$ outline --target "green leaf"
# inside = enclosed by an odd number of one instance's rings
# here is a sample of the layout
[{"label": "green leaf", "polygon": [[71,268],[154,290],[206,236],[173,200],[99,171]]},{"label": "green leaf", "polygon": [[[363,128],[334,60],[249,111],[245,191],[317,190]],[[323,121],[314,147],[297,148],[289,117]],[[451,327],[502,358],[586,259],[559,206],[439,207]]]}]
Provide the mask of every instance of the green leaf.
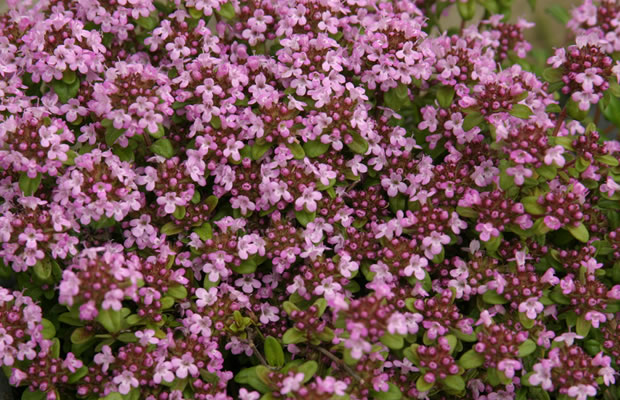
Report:
[{"label": "green leaf", "polygon": [[301,225],[305,227],[308,223],[313,222],[316,217],[316,211],[311,213],[307,211],[305,209],[300,211],[295,211],[295,215],[297,220]]},{"label": "green leaf", "polygon": [[71,99],[76,97],[79,90],[80,83],[80,79],[76,79],[70,84],[64,82],[61,80],[53,80],[51,83],[52,88],[57,95],[61,103],[67,103]]},{"label": "green leaf", "polygon": [[[478,126],[484,122],[484,116],[479,112],[473,112],[466,115],[463,121],[463,125],[462,126],[463,130],[468,131],[472,129],[474,127]],[[463,4],[459,2],[458,4]]]},{"label": "green leaf", "polygon": [[88,367],[84,366],[82,366],[82,367],[78,369],[73,373],[69,376],[69,380],[68,383],[70,384],[74,384],[81,380],[82,378],[88,374]]},{"label": "green leaf", "polygon": [[284,353],[282,347],[276,338],[269,336],[265,339],[264,345],[264,349],[265,357],[268,363],[273,366],[279,368],[284,365],[285,361]]},{"label": "green leaf", "polygon": [[123,395],[117,392],[113,392],[102,398],[100,399],[102,400],[124,400]]},{"label": "green leaf", "polygon": [[543,72],[542,77],[547,81],[551,83],[561,81],[563,76],[563,72],[561,69],[551,68],[546,68]]},{"label": "green leaf", "polygon": [[607,154],[606,155],[598,156],[595,157],[595,160],[599,162],[607,165],[613,167],[617,167],[619,164],[619,160],[615,157],[611,155]]},{"label": "green leaf", "polygon": [[258,160],[271,148],[272,144],[267,142],[268,143],[260,144],[255,143],[251,148],[251,156],[253,160]]},{"label": "green leaf", "polygon": [[41,332],[44,339],[51,339],[55,336],[56,332],[56,330],[54,324],[50,321],[44,318],[42,318],[41,323],[43,327],[43,328],[42,332]]},{"label": "green leaf", "polygon": [[212,238],[213,236],[213,232],[211,224],[207,222],[200,226],[201,227],[194,228],[194,232],[199,236],[201,240],[205,241]]},{"label": "green leaf", "polygon": [[183,220],[183,219],[186,214],[186,207],[182,206],[177,206],[174,212],[173,213],[173,217],[177,219],[178,220]]},{"label": "green leaf", "polygon": [[282,338],[282,342],[286,345],[291,344],[295,344],[304,342],[307,340],[306,337],[305,333],[294,327],[293,328],[289,328],[284,334]]},{"label": "green leaf", "polygon": [[304,148],[297,142],[293,142],[295,143],[287,143],[286,146],[291,152],[293,155],[295,159],[300,160],[304,159],[306,155],[305,156]]},{"label": "green leaf", "polygon": [[[22,393],[21,399],[24,400],[42,400],[46,398],[46,392],[38,391],[32,391],[31,392],[29,388],[25,388],[27,389]],[[11,393],[9,387],[9,394]]]},{"label": "green leaf", "polygon": [[238,372],[235,376],[234,381],[241,384],[249,385],[262,393],[269,392],[270,388],[258,377],[257,370],[258,365],[253,367],[245,368]]},{"label": "green leaf", "polygon": [[[254,255],[245,260],[243,260],[239,266],[234,265],[231,267],[233,271],[239,274],[250,274],[255,272],[258,266],[257,260],[258,262],[260,256]],[[261,261],[264,261],[264,256]]]},{"label": "green leaf", "polygon": [[318,140],[307,141],[309,142],[304,143],[303,148],[307,157],[311,158],[315,158],[320,156],[328,151],[331,145],[330,143],[325,144],[321,142],[322,141]]},{"label": "green leaf", "polygon": [[64,83],[69,85],[75,82],[77,78],[77,76],[76,72],[69,69],[67,69],[63,72],[63,76],[62,80]]},{"label": "green leaf", "polygon": [[437,99],[441,107],[446,109],[449,108],[452,103],[455,93],[454,87],[448,86],[441,86],[437,91]]},{"label": "green leaf", "polygon": [[175,235],[183,231],[185,229],[180,225],[178,225],[171,221],[167,223],[161,227],[161,233],[168,236]]},{"label": "green leaf", "polygon": [[567,23],[570,19],[571,18],[569,13],[566,9],[566,8],[558,4],[554,4],[546,9],[545,11],[563,25],[566,25]]},{"label": "green leaf", "polygon": [[521,199],[521,203],[522,203],[526,212],[533,215],[541,215],[545,214],[545,208],[538,203],[538,196],[529,196]]},{"label": "green leaf", "polygon": [[460,15],[462,19],[466,21],[470,20],[474,17],[476,10],[476,5],[475,1],[471,0],[469,0],[465,2],[459,1],[457,3],[458,10]]},{"label": "green leaf", "polygon": [[529,318],[528,318],[526,314],[522,312],[519,312],[519,320],[523,326],[527,329],[531,329],[534,326],[535,322],[535,321]]},{"label": "green leaf", "polygon": [[523,358],[529,355],[535,351],[537,347],[536,343],[530,339],[526,339],[519,347],[518,350],[520,359],[521,358]]},{"label": "green leaf", "polygon": [[586,318],[582,315],[577,318],[576,325],[576,333],[581,336],[586,337],[587,337],[590,331],[592,325],[590,321],[584,319]]},{"label": "green leaf", "polygon": [[424,375],[421,375],[416,382],[416,387],[419,392],[426,392],[430,391],[433,387],[435,382],[429,383],[424,380]]},{"label": "green leaf", "polygon": [[544,165],[539,168],[536,169],[536,172],[547,180],[551,180],[555,178],[557,175],[557,168],[554,166],[550,166]]},{"label": "green leaf", "polygon": [[228,20],[231,20],[235,18],[235,11],[234,7],[231,2],[227,2],[221,6],[219,10],[216,10],[217,14]]},{"label": "green leaf", "polygon": [[98,315],[96,319],[108,332],[112,333],[116,333],[120,331],[122,327],[122,316],[120,310],[116,311],[112,309],[106,310],[100,310]]},{"label": "green leaf", "polygon": [[499,294],[494,290],[487,290],[483,295],[483,299],[486,303],[493,304],[504,304],[508,303],[508,299],[507,301],[503,296]]},{"label": "green leaf", "polygon": [[465,383],[463,379],[460,375],[450,375],[443,380],[443,384],[447,387],[455,391],[459,392],[464,390],[465,388]]},{"label": "green leaf", "polygon": [[150,148],[152,152],[163,157],[168,159],[172,157],[175,153],[173,146],[169,139],[165,138],[161,138],[156,141],[152,144]]},{"label": "green leaf", "polygon": [[52,265],[48,259],[42,259],[44,260],[37,261],[33,267],[35,276],[42,281],[47,281],[51,277],[52,271]]},{"label": "green leaf", "polygon": [[531,109],[527,106],[522,104],[514,104],[511,109],[509,113],[513,116],[523,119],[528,119],[533,113]]},{"label": "green leaf", "polygon": [[347,144],[350,150],[358,154],[364,155],[368,151],[369,145],[367,141],[360,135],[357,132],[349,131],[349,134],[352,136],[353,140],[352,142]]},{"label": "green leaf", "polygon": [[318,369],[318,363],[315,361],[308,361],[300,365],[297,369],[298,371],[303,373],[304,374],[304,378],[303,383],[305,383],[309,381],[314,375]]},{"label": "green leaf", "polygon": [[176,285],[169,287],[166,293],[168,295],[176,299],[183,299],[187,298],[188,294],[187,289],[182,285]]},{"label": "green leaf", "polygon": [[380,339],[381,343],[385,344],[388,348],[396,350],[398,350],[404,347],[404,340],[403,336],[389,333],[390,332],[385,332],[383,336]]},{"label": "green leaf", "polygon": [[566,226],[565,229],[569,231],[573,236],[574,237],[581,242],[586,243],[588,242],[589,238],[589,232],[587,228],[585,227],[583,223],[581,223],[577,226]]},{"label": "green leaf", "polygon": [[459,365],[465,369],[470,369],[479,367],[484,364],[484,356],[478,353],[474,349],[470,349],[462,355],[458,362]]},{"label": "green leaf", "polygon": [[141,17],[136,20],[136,22],[140,27],[149,32],[155,29],[159,24],[159,20],[157,10],[147,17]]},{"label": "green leaf", "polygon": [[568,115],[574,119],[579,120],[579,121],[583,120],[587,117],[588,113],[588,110],[581,110],[579,107],[578,103],[571,99],[569,99],[566,105],[566,109],[568,113]]},{"label": "green leaf", "polygon": [[124,129],[117,129],[112,126],[111,126],[106,129],[106,131],[104,136],[105,140],[105,143],[109,146],[113,146],[117,139],[124,133]]},{"label": "green leaf", "polygon": [[39,172],[35,178],[29,178],[26,172],[21,172],[19,180],[19,186],[25,196],[32,196],[37,190],[40,184],[42,176]]}]

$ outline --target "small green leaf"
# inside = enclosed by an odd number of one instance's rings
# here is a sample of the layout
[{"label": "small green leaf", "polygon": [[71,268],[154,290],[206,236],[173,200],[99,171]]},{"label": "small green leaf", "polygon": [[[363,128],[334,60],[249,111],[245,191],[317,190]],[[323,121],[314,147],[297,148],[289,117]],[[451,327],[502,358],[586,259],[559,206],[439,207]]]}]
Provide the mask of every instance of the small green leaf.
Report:
[{"label": "small green leaf", "polygon": [[178,220],[183,220],[186,214],[186,207],[182,206],[177,206],[174,212],[173,213],[173,217],[177,219]]},{"label": "small green leaf", "polygon": [[465,383],[463,379],[460,375],[450,375],[443,380],[443,384],[447,387],[455,391],[459,392],[464,390],[465,388]]},{"label": "small green leaf", "polygon": [[161,227],[161,233],[168,236],[175,235],[183,231],[185,229],[180,225],[178,225],[171,221],[167,223]]},{"label": "small green leaf", "polygon": [[404,347],[404,340],[403,336],[395,334],[392,334],[388,332],[385,332],[383,336],[380,339],[381,343],[385,344],[388,348],[396,350],[398,350]]},{"label": "small green leaf", "polygon": [[39,172],[34,179],[29,177],[26,172],[21,172],[19,180],[19,186],[25,196],[32,196],[37,190],[40,184],[42,176]]},{"label": "small green leaf", "polygon": [[122,316],[120,310],[118,311],[111,309],[106,310],[100,310],[98,315],[96,319],[108,332],[112,333],[116,333],[120,331],[122,327]]},{"label": "small green leaf", "polygon": [[527,339],[518,347],[519,357],[523,358],[529,355],[535,351],[537,347],[536,343],[530,339]]},{"label": "small green leaf", "polygon": [[44,260],[37,261],[34,266],[34,273],[37,278],[42,281],[47,281],[51,277],[52,271],[52,265],[48,259],[42,259]]},{"label": "small green leaf", "polygon": [[310,158],[315,158],[320,156],[328,151],[331,145],[330,143],[324,144],[319,139],[310,141],[304,143],[303,147],[306,155]]},{"label": "small green leaf", "polygon": [[82,367],[78,369],[73,373],[69,376],[69,380],[68,383],[70,384],[74,384],[78,382],[85,376],[88,374],[88,367],[84,366],[82,366]]},{"label": "small green leaf", "polygon": [[200,226],[201,227],[194,228],[194,232],[199,236],[201,240],[205,241],[212,238],[213,236],[213,232],[211,224],[207,222]]},{"label": "small green leaf", "polygon": [[483,299],[486,303],[499,305],[508,303],[508,299],[507,301],[503,296],[499,294],[494,290],[487,290],[483,295]]},{"label": "small green leaf", "polygon": [[175,285],[170,287],[169,287],[166,293],[166,294],[175,299],[179,299],[179,300],[187,298],[188,294],[187,289],[182,285]]},{"label": "small green leaf", "polygon": [[231,20],[235,18],[235,11],[234,7],[231,2],[227,2],[221,6],[219,10],[216,10],[217,14],[228,20]]},{"label": "small green leaf", "polygon": [[574,237],[581,242],[586,243],[588,242],[589,238],[589,232],[588,230],[583,223],[581,223],[577,226],[566,226],[565,229],[569,231],[573,236]]},{"label": "small green leaf", "polygon": [[318,363],[315,361],[308,361],[300,365],[297,369],[298,371],[303,373],[304,374],[304,378],[303,383],[305,383],[309,381],[314,375],[318,369]]},{"label": "small green leaf", "polygon": [[172,157],[175,153],[173,146],[169,139],[165,138],[161,138],[156,141],[152,144],[150,148],[152,152],[163,157],[168,159]]},{"label": "small green leaf", "polygon": [[311,213],[312,212],[309,212],[304,209],[304,210],[299,211],[295,211],[295,215],[297,220],[301,225],[305,227],[308,223],[313,222],[316,217],[316,211]]},{"label": "small green leaf", "polygon": [[268,363],[273,366],[279,368],[283,366],[285,362],[284,352],[278,340],[271,336],[267,336],[265,340],[264,345],[264,349],[265,357]]},{"label": "small green leaf", "polygon": [[584,316],[582,315],[577,318],[576,325],[576,333],[581,336],[586,337],[587,337],[590,331],[591,327],[592,326],[591,321],[586,320]]},{"label": "small green leaf", "polygon": [[289,328],[284,334],[282,338],[282,342],[286,345],[291,344],[295,344],[304,342],[307,340],[305,334],[305,333],[294,327],[293,328]]},{"label": "small green leaf", "polygon": [[44,339],[51,339],[55,336],[56,332],[56,330],[54,324],[50,321],[44,318],[42,318],[41,323],[43,327],[43,328],[42,332],[41,332]]},{"label": "small green leaf", "polygon": [[538,203],[538,196],[528,196],[521,199],[521,203],[522,203],[526,212],[533,215],[541,215],[545,214],[545,208]]},{"label": "small green leaf", "polygon": [[293,142],[295,143],[287,143],[286,146],[291,152],[293,155],[295,159],[300,160],[304,159],[306,155],[305,156],[304,148],[297,142]]},{"label": "small green leaf", "polygon": [[[38,391],[39,390],[33,391],[31,391],[28,387],[22,394],[21,399],[24,400],[42,400],[46,398],[46,392]],[[10,388],[9,386],[9,394],[11,393]]]},{"label": "small green leaf", "polygon": [[452,103],[455,93],[454,87],[448,86],[441,86],[437,91],[437,99],[441,107],[446,109],[449,108]]},{"label": "small green leaf", "polygon": [[478,353],[474,349],[470,349],[462,355],[458,362],[459,365],[465,369],[470,369],[479,367],[484,364],[484,356]]},{"label": "small green leaf", "polygon": [[159,24],[159,21],[158,14],[156,11],[147,17],[141,17],[136,20],[136,22],[140,27],[149,32],[155,29]]},{"label": "small green leaf", "polygon": [[460,1],[457,2],[457,7],[460,15],[462,19],[466,21],[470,20],[474,17],[476,10],[476,5],[475,1],[471,0],[467,0],[466,2]]},{"label": "small green leaf", "polygon": [[269,392],[271,390],[259,377],[257,373],[257,366],[248,368],[244,368],[235,375],[234,381],[241,384],[245,384],[249,385],[253,388],[263,393]]},{"label": "small green leaf", "polygon": [[424,380],[424,375],[421,375],[416,382],[416,387],[419,392],[426,392],[430,391],[433,387],[435,382],[429,383]]},{"label": "small green leaf", "polygon": [[352,136],[353,140],[352,142],[347,144],[350,150],[358,154],[364,155],[368,151],[369,145],[367,141],[360,135],[357,132],[351,131],[348,132]]},{"label": "small green leaf", "polygon": [[68,84],[60,80],[53,80],[51,83],[52,88],[57,95],[61,103],[67,103],[71,99],[76,97],[79,90],[80,83],[80,79],[75,79],[73,83]]},{"label": "small green leaf", "polygon": [[69,69],[67,69],[63,72],[63,76],[62,80],[64,83],[69,85],[75,82],[77,78],[77,76],[76,72]]},{"label": "small green leaf", "polygon": [[519,312],[519,320],[523,326],[527,329],[531,329],[534,326],[535,322],[535,321],[529,318],[525,313],[521,312]]},{"label": "small green leaf", "polygon": [[513,116],[523,119],[528,119],[533,113],[531,109],[527,106],[522,104],[514,104],[511,109],[509,113]]},{"label": "small green leaf", "polygon": [[[466,115],[463,121],[463,125],[462,126],[463,130],[468,131],[477,126],[481,125],[484,121],[484,116],[479,112],[473,112]],[[459,4],[461,4],[460,1]]]},{"label": "small green leaf", "polygon": [[598,156],[595,157],[595,160],[599,162],[607,165],[613,167],[617,167],[619,164],[619,160],[615,157],[611,155],[607,154],[606,155]]},{"label": "small green leaf", "polygon": [[251,156],[253,160],[258,160],[271,148],[272,144],[267,142],[268,143],[260,144],[255,143],[251,148]]},{"label": "small green leaf", "polygon": [[551,83],[561,81],[563,76],[563,72],[561,69],[551,68],[546,68],[543,72],[542,76],[546,81]]}]

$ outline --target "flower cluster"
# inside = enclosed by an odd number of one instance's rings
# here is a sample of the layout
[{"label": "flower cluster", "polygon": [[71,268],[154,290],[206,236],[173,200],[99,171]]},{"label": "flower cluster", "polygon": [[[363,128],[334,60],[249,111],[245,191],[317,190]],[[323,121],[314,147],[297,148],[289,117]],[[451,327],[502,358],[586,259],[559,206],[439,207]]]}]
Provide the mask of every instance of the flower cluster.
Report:
[{"label": "flower cluster", "polygon": [[[620,126],[620,9],[614,0],[586,1],[570,13],[552,12],[567,19],[568,41],[558,49],[534,49],[526,38],[530,22],[510,19],[510,1],[257,0],[46,0],[37,2],[9,0],[10,9],[0,17],[0,282],[0,317],[0,366],[23,399],[148,400],[445,399],[616,398],[616,372],[620,359],[620,142],[612,138]],[[461,27],[447,27],[441,17],[452,7],[461,15]]]}]

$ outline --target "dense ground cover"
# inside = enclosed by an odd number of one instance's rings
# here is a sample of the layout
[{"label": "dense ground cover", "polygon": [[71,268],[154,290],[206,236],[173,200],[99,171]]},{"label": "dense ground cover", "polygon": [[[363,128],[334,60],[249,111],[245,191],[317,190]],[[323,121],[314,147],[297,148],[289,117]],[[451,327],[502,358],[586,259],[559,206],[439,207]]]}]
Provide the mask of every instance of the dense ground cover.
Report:
[{"label": "dense ground cover", "polygon": [[[619,399],[615,383],[620,353],[620,143],[609,136],[620,123],[620,6],[612,0],[585,3],[569,13],[556,6],[550,12],[571,30],[571,44],[558,49],[532,49],[522,33],[532,25],[521,19],[509,24],[510,0],[460,2],[353,0],[341,1],[99,0],[14,2],[0,20],[0,274],[0,365],[22,399],[428,399]],[[445,27],[443,12],[456,7],[463,24]]]}]

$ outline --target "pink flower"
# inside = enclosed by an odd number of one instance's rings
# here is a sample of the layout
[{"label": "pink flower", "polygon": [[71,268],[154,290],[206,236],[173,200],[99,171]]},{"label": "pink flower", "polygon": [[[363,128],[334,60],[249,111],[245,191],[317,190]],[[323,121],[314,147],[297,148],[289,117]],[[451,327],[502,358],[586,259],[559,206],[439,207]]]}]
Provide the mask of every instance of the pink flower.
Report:
[{"label": "pink flower", "polygon": [[171,360],[171,366],[176,369],[175,373],[178,378],[183,379],[190,375],[193,377],[197,376],[199,372],[197,367],[194,363],[194,359],[192,355],[187,351],[181,358],[175,357]]},{"label": "pink flower", "polygon": [[491,237],[498,237],[500,233],[498,229],[494,227],[491,223],[478,223],[476,226],[476,230],[481,233],[480,234],[480,239],[484,242],[491,240]]},{"label": "pink flower", "polygon": [[424,238],[422,242],[426,258],[431,259],[436,255],[441,253],[443,249],[443,245],[447,245],[450,241],[450,237],[447,235],[439,232],[433,231],[431,235]]},{"label": "pink flower", "polygon": [[317,208],[317,201],[321,200],[323,196],[322,196],[321,192],[317,191],[311,186],[305,188],[301,196],[295,200],[295,206],[297,210],[301,210],[305,208],[309,212],[315,212]]},{"label": "pink flower", "polygon": [[539,363],[535,364],[533,367],[534,372],[529,378],[529,383],[536,386],[541,385],[542,389],[548,391],[553,390],[553,385],[551,371],[552,365],[549,360],[544,359]]},{"label": "pink flower", "polygon": [[554,162],[559,168],[563,167],[565,163],[565,159],[562,155],[565,151],[564,147],[560,146],[561,145],[557,145],[549,149],[545,152],[544,161],[546,165],[552,165]]},{"label": "pink flower", "polygon": [[532,320],[536,319],[538,314],[543,311],[544,305],[538,301],[538,298],[532,297],[523,302],[519,304],[519,312],[525,313],[528,318]]},{"label": "pink flower", "polygon": [[282,382],[282,388],[280,389],[280,393],[285,394],[292,393],[290,392],[295,392],[300,389],[302,383],[304,378],[304,373],[299,372],[291,376],[286,377]]},{"label": "pink flower", "polygon": [[402,270],[403,275],[409,277],[413,275],[417,280],[423,280],[426,274],[426,268],[428,264],[428,260],[425,258],[415,254],[410,257],[409,262],[403,271]]},{"label": "pink flower", "polygon": [[245,389],[246,388],[241,388],[239,392],[239,399],[242,400],[258,400],[260,397],[260,393],[256,391],[252,391],[250,392]]},{"label": "pink flower", "polygon": [[568,390],[568,395],[578,400],[585,400],[589,397],[595,396],[597,392],[596,387],[589,385],[580,384],[576,386],[571,386]]},{"label": "pink flower", "polygon": [[113,382],[118,385],[118,389],[119,393],[125,395],[130,392],[132,387],[137,388],[140,382],[135,378],[133,372],[125,370],[120,374],[113,378]]}]

